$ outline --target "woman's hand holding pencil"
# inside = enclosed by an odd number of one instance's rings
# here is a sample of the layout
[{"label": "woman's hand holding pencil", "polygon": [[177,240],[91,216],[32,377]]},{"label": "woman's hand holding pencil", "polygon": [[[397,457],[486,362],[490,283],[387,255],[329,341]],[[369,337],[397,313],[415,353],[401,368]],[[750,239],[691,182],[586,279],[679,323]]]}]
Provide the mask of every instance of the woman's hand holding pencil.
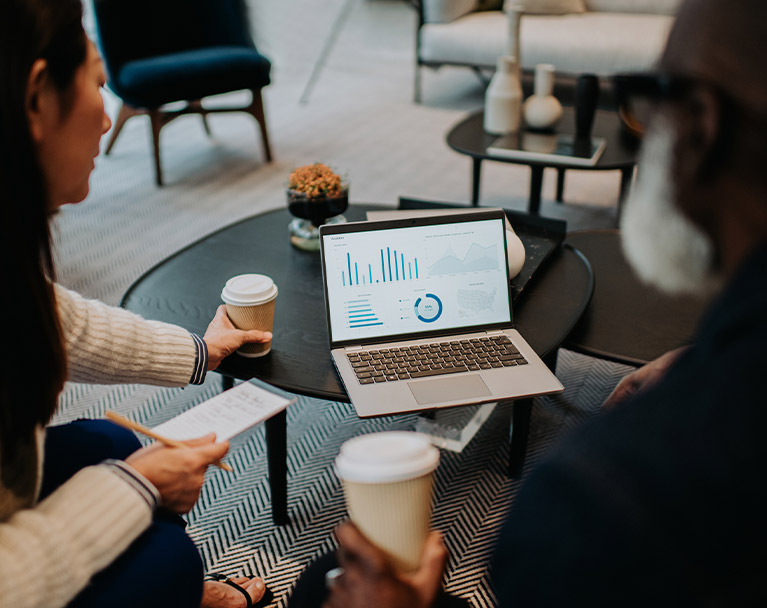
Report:
[{"label": "woman's hand holding pencil", "polygon": [[213,434],[193,440],[179,442],[158,436],[150,430],[111,412],[107,412],[107,418],[119,424],[155,438],[159,442],[138,450],[127,458],[126,462],[155,486],[160,494],[163,506],[178,513],[186,513],[192,508],[199,496],[204,479],[205,472],[210,465],[216,464],[223,467],[229,467],[220,461],[229,449],[229,442],[217,443]]},{"label": "woman's hand holding pencil", "polygon": [[[111,421],[125,428],[142,434],[148,437],[156,440],[169,447],[189,447],[189,442],[171,439],[154,432],[152,429],[131,420],[115,412],[107,410],[104,416]],[[212,464],[226,471],[232,472],[233,470],[228,464],[219,461]]]}]

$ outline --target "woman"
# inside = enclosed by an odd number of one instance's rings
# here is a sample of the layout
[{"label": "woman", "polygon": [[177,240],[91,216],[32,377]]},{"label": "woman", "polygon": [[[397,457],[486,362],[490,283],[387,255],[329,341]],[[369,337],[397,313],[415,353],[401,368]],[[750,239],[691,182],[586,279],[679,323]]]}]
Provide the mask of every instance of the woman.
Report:
[{"label": "woman", "polygon": [[206,468],[223,457],[229,447],[210,436],[188,442],[188,448],[141,447],[133,435],[103,421],[83,421],[46,430],[65,379],[99,382],[141,382],[171,386],[203,381],[204,373],[246,342],[270,340],[270,334],[234,330],[221,308],[202,339],[174,326],[146,321],[121,310],[87,300],[54,284],[48,218],[62,204],[79,202],[88,194],[88,181],[101,136],[110,126],[99,91],[105,79],[99,56],[83,32],[80,0],[5,0],[0,7],[0,160],[0,246],[4,351],[0,383],[0,606],[202,606],[239,608],[260,601],[266,590],[260,578],[203,581],[202,562],[178,515],[189,511],[199,495]]}]

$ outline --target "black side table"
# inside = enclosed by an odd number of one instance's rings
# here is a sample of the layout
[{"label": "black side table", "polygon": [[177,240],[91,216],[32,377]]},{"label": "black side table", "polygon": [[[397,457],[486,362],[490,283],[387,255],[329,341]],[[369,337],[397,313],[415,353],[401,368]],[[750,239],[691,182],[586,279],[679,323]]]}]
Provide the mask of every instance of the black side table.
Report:
[{"label": "black side table", "polygon": [[[607,141],[604,151],[594,166],[586,166],[564,163],[555,165],[546,162],[517,159],[495,156],[488,153],[487,148],[493,144],[498,137],[485,132],[483,128],[484,111],[479,111],[471,114],[456,124],[448,133],[446,139],[448,145],[457,152],[472,157],[472,183],[471,200],[473,205],[478,205],[479,201],[482,161],[487,160],[530,166],[531,170],[528,211],[538,215],[540,207],[543,175],[545,167],[556,167],[558,171],[557,200],[562,202],[565,169],[592,170],[617,170],[621,171],[620,202],[624,199],[633,178],[633,171],[637,160],[638,142],[622,128],[620,118],[616,112],[600,110],[596,112],[592,132],[593,136],[603,138]],[[557,133],[575,133],[574,108],[564,108],[564,114],[556,129]]]}]

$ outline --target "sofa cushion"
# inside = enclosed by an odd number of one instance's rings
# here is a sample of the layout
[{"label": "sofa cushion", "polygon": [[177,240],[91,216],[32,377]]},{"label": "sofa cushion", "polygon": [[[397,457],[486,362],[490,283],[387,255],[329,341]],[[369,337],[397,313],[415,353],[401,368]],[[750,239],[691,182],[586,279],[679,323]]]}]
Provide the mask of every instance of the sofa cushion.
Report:
[{"label": "sofa cushion", "polygon": [[587,10],[592,11],[615,12],[640,13],[646,13],[666,15],[676,15],[682,0],[584,0]]},{"label": "sofa cushion", "polygon": [[[664,46],[674,20],[672,16],[660,15],[586,12],[582,14],[555,16],[527,15],[521,19],[521,51],[523,68],[530,71],[539,63],[552,63],[559,74],[594,73],[601,76],[609,76],[618,72],[648,69],[654,66]],[[507,53],[508,21],[503,12],[481,12],[468,15],[453,23],[423,26],[420,31],[421,59],[426,62],[474,65],[494,68],[498,56]]]},{"label": "sofa cushion", "polygon": [[[423,0],[424,22],[429,23],[448,23],[473,11],[484,11],[501,10],[504,6],[504,0]],[[512,3],[523,5],[526,12],[532,14],[557,14],[580,13],[586,10],[584,0],[507,0],[508,5]]]},{"label": "sofa cushion", "polygon": [[197,100],[207,96],[230,92],[235,90],[260,88],[270,84],[270,62],[253,48],[243,47],[210,47],[126,62],[111,84],[113,89],[128,103],[138,108],[155,108],[168,103],[187,100]]},{"label": "sofa cushion", "polygon": [[477,0],[422,0],[424,19],[426,23],[448,23],[473,11],[477,6]]},{"label": "sofa cushion", "polygon": [[[526,14],[543,14],[560,15],[572,13],[580,13],[584,12],[585,8],[583,0],[519,0],[514,3],[522,5]],[[506,5],[513,4],[510,0]]]}]

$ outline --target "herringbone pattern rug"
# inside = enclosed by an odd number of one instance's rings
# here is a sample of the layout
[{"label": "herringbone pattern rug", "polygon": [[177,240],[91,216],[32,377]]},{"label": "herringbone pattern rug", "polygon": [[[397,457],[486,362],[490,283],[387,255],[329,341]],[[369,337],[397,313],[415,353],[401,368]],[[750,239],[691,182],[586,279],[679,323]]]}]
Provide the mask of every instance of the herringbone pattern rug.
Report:
[{"label": "herringbone pattern rug", "polygon": [[[296,577],[311,559],[333,547],[332,529],[346,516],[342,489],[331,467],[342,441],[359,434],[385,430],[412,430],[415,416],[401,416],[361,421],[350,405],[301,397],[288,411],[288,453],[290,526],[278,527],[272,525],[263,426],[234,439],[227,461],[235,468],[232,474],[212,468],[198,504],[189,516],[189,531],[199,547],[208,569],[230,573],[257,573],[266,579],[282,606]],[[492,606],[486,566],[499,526],[520,484],[507,476],[510,404],[501,404],[461,454],[443,451],[436,481],[434,525],[444,532],[451,557],[446,575],[447,590],[470,599],[474,606]],[[562,350],[557,373],[567,390],[561,395],[535,400],[526,468],[528,472],[563,435],[593,414],[628,368]],[[182,389],[163,389],[134,385],[111,388],[70,384],[62,398],[59,420],[102,416],[105,409],[114,409],[152,427],[221,390],[215,373],[204,386]]]}]

